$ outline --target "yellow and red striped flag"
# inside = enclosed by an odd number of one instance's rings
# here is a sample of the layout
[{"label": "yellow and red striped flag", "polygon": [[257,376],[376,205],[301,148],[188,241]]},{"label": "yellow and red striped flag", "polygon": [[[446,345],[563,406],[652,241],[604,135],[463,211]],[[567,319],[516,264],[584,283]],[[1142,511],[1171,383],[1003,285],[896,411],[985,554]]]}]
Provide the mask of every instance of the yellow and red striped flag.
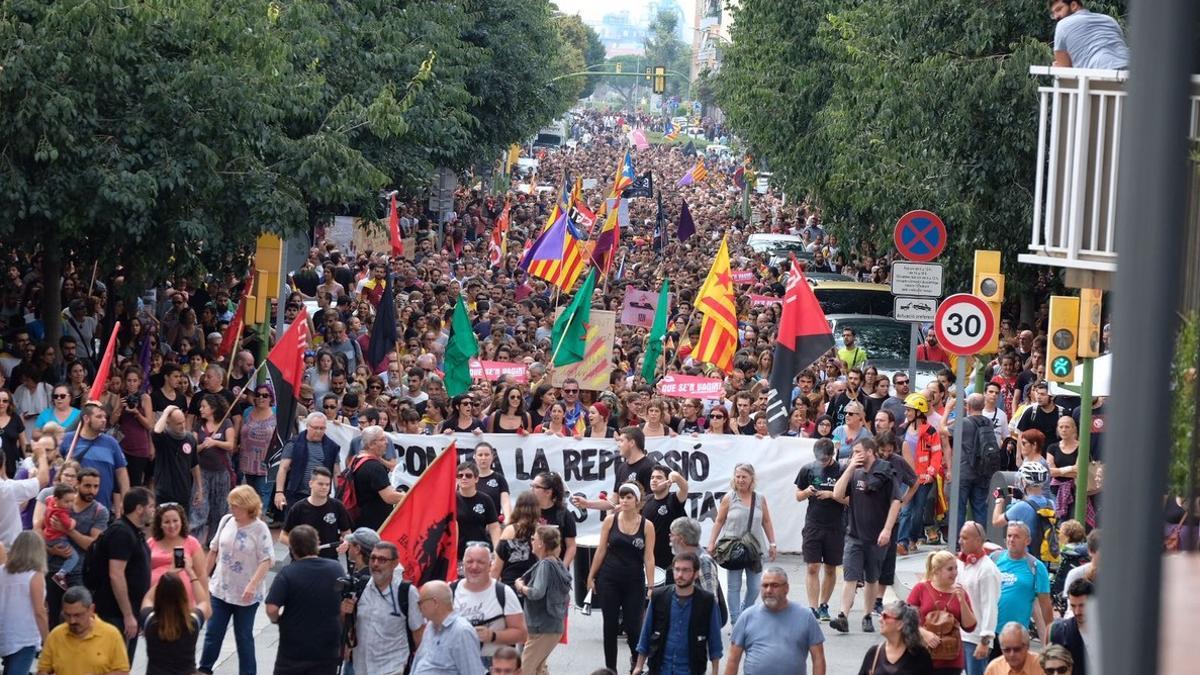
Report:
[{"label": "yellow and red striped flag", "polygon": [[695,307],[703,313],[700,336],[691,355],[693,359],[710,363],[725,372],[731,372],[738,339],[735,301],[729,256],[726,237],[722,242],[710,271],[697,296]]}]

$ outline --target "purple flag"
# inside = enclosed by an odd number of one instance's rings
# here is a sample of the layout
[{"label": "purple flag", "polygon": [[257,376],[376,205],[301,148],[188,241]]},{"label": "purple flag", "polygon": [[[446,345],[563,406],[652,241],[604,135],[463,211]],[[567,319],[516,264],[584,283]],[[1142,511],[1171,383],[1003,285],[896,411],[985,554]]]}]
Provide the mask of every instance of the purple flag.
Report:
[{"label": "purple flag", "polygon": [[679,241],[683,242],[695,234],[695,225],[688,206],[685,200],[682,204],[677,233]]},{"label": "purple flag", "polygon": [[537,238],[521,263],[522,268],[527,269],[531,263],[540,260],[560,260],[563,255],[567,225],[566,210],[561,210],[559,216],[552,225]]}]

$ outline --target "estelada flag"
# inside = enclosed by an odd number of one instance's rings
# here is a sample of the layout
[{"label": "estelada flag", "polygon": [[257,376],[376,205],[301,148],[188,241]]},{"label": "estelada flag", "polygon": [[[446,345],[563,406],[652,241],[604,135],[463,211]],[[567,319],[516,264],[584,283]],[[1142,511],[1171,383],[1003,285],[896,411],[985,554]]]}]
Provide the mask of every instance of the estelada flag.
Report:
[{"label": "estelada flag", "polygon": [[278,432],[282,444],[286,443],[295,429],[296,403],[303,380],[305,371],[304,356],[309,344],[308,316],[306,308],[302,307],[286,331],[268,355],[267,364],[274,385],[277,410],[277,419],[284,422],[278,425]]},{"label": "estelada flag", "polygon": [[397,546],[405,579],[419,585],[435,580],[452,581],[457,578],[457,550],[458,546],[456,470],[458,463],[456,444],[452,442],[426,469],[410,490],[408,495],[378,529],[380,540],[391,542]]},{"label": "estelada flag", "polygon": [[100,401],[106,389],[112,363],[120,325],[120,321],[116,321],[114,325],[94,381],[87,397],[86,401]]},{"label": "estelada flag", "polygon": [[774,358],[769,378],[770,388],[767,412],[770,432],[774,435],[785,432],[792,406],[791,401],[795,377],[834,345],[832,332],[814,292],[804,277],[801,266],[793,254],[774,349]]}]

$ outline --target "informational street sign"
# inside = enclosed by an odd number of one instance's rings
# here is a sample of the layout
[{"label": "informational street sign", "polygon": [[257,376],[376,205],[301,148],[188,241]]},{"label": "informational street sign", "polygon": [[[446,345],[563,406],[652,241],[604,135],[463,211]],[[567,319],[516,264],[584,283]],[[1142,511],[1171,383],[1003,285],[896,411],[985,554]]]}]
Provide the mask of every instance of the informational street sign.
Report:
[{"label": "informational street sign", "polygon": [[986,302],[971,294],[960,293],[951,296],[943,300],[935,315],[934,330],[942,346],[945,350],[960,356],[969,356],[977,353],[994,339],[997,326],[993,313]]},{"label": "informational street sign", "polygon": [[924,210],[913,210],[903,215],[898,221],[894,230],[894,242],[899,253],[908,260],[916,262],[930,262],[942,254],[947,242],[947,230],[942,220],[934,213]]},{"label": "informational street sign", "polygon": [[938,303],[935,298],[919,297],[895,296],[894,301],[894,312],[893,316],[896,320],[920,323],[931,323],[935,320]]},{"label": "informational street sign", "polygon": [[892,266],[891,273],[891,292],[898,296],[910,296],[941,297],[943,290],[943,266],[939,263],[918,263],[895,261]]}]

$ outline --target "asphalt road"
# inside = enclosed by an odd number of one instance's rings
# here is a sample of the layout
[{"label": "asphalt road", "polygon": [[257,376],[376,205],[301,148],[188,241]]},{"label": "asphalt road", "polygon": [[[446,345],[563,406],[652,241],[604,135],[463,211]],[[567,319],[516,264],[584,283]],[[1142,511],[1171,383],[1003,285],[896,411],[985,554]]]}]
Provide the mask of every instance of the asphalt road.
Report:
[{"label": "asphalt road", "polygon": [[[569,645],[560,645],[550,656],[549,667],[552,673],[585,675],[604,665],[602,641],[602,619],[598,609],[589,617],[574,610],[569,619]],[[851,632],[842,635],[823,624],[826,637],[825,650],[829,674],[857,673],[866,650],[880,639],[877,633],[865,634],[861,632],[861,594],[857,607],[850,617]],[[278,630],[268,619],[260,605],[255,624],[256,661],[258,673],[273,673],[278,643]],[[898,588],[886,596],[887,601],[899,594],[903,597],[923,572],[924,554],[900,559],[897,571]],[[789,600],[807,605],[804,590],[804,567],[799,555],[782,555],[777,562],[788,572],[790,581]],[[219,675],[238,675],[239,671],[231,626],[226,635],[215,672]],[[145,673],[144,642],[134,662],[133,673]],[[840,582],[834,592],[832,606],[837,607],[842,589]],[[723,629],[723,642],[728,650],[731,627]],[[277,545],[277,559],[286,560],[286,550]],[[623,650],[619,666],[625,662]],[[268,576],[268,585],[273,578],[273,573]]]}]

